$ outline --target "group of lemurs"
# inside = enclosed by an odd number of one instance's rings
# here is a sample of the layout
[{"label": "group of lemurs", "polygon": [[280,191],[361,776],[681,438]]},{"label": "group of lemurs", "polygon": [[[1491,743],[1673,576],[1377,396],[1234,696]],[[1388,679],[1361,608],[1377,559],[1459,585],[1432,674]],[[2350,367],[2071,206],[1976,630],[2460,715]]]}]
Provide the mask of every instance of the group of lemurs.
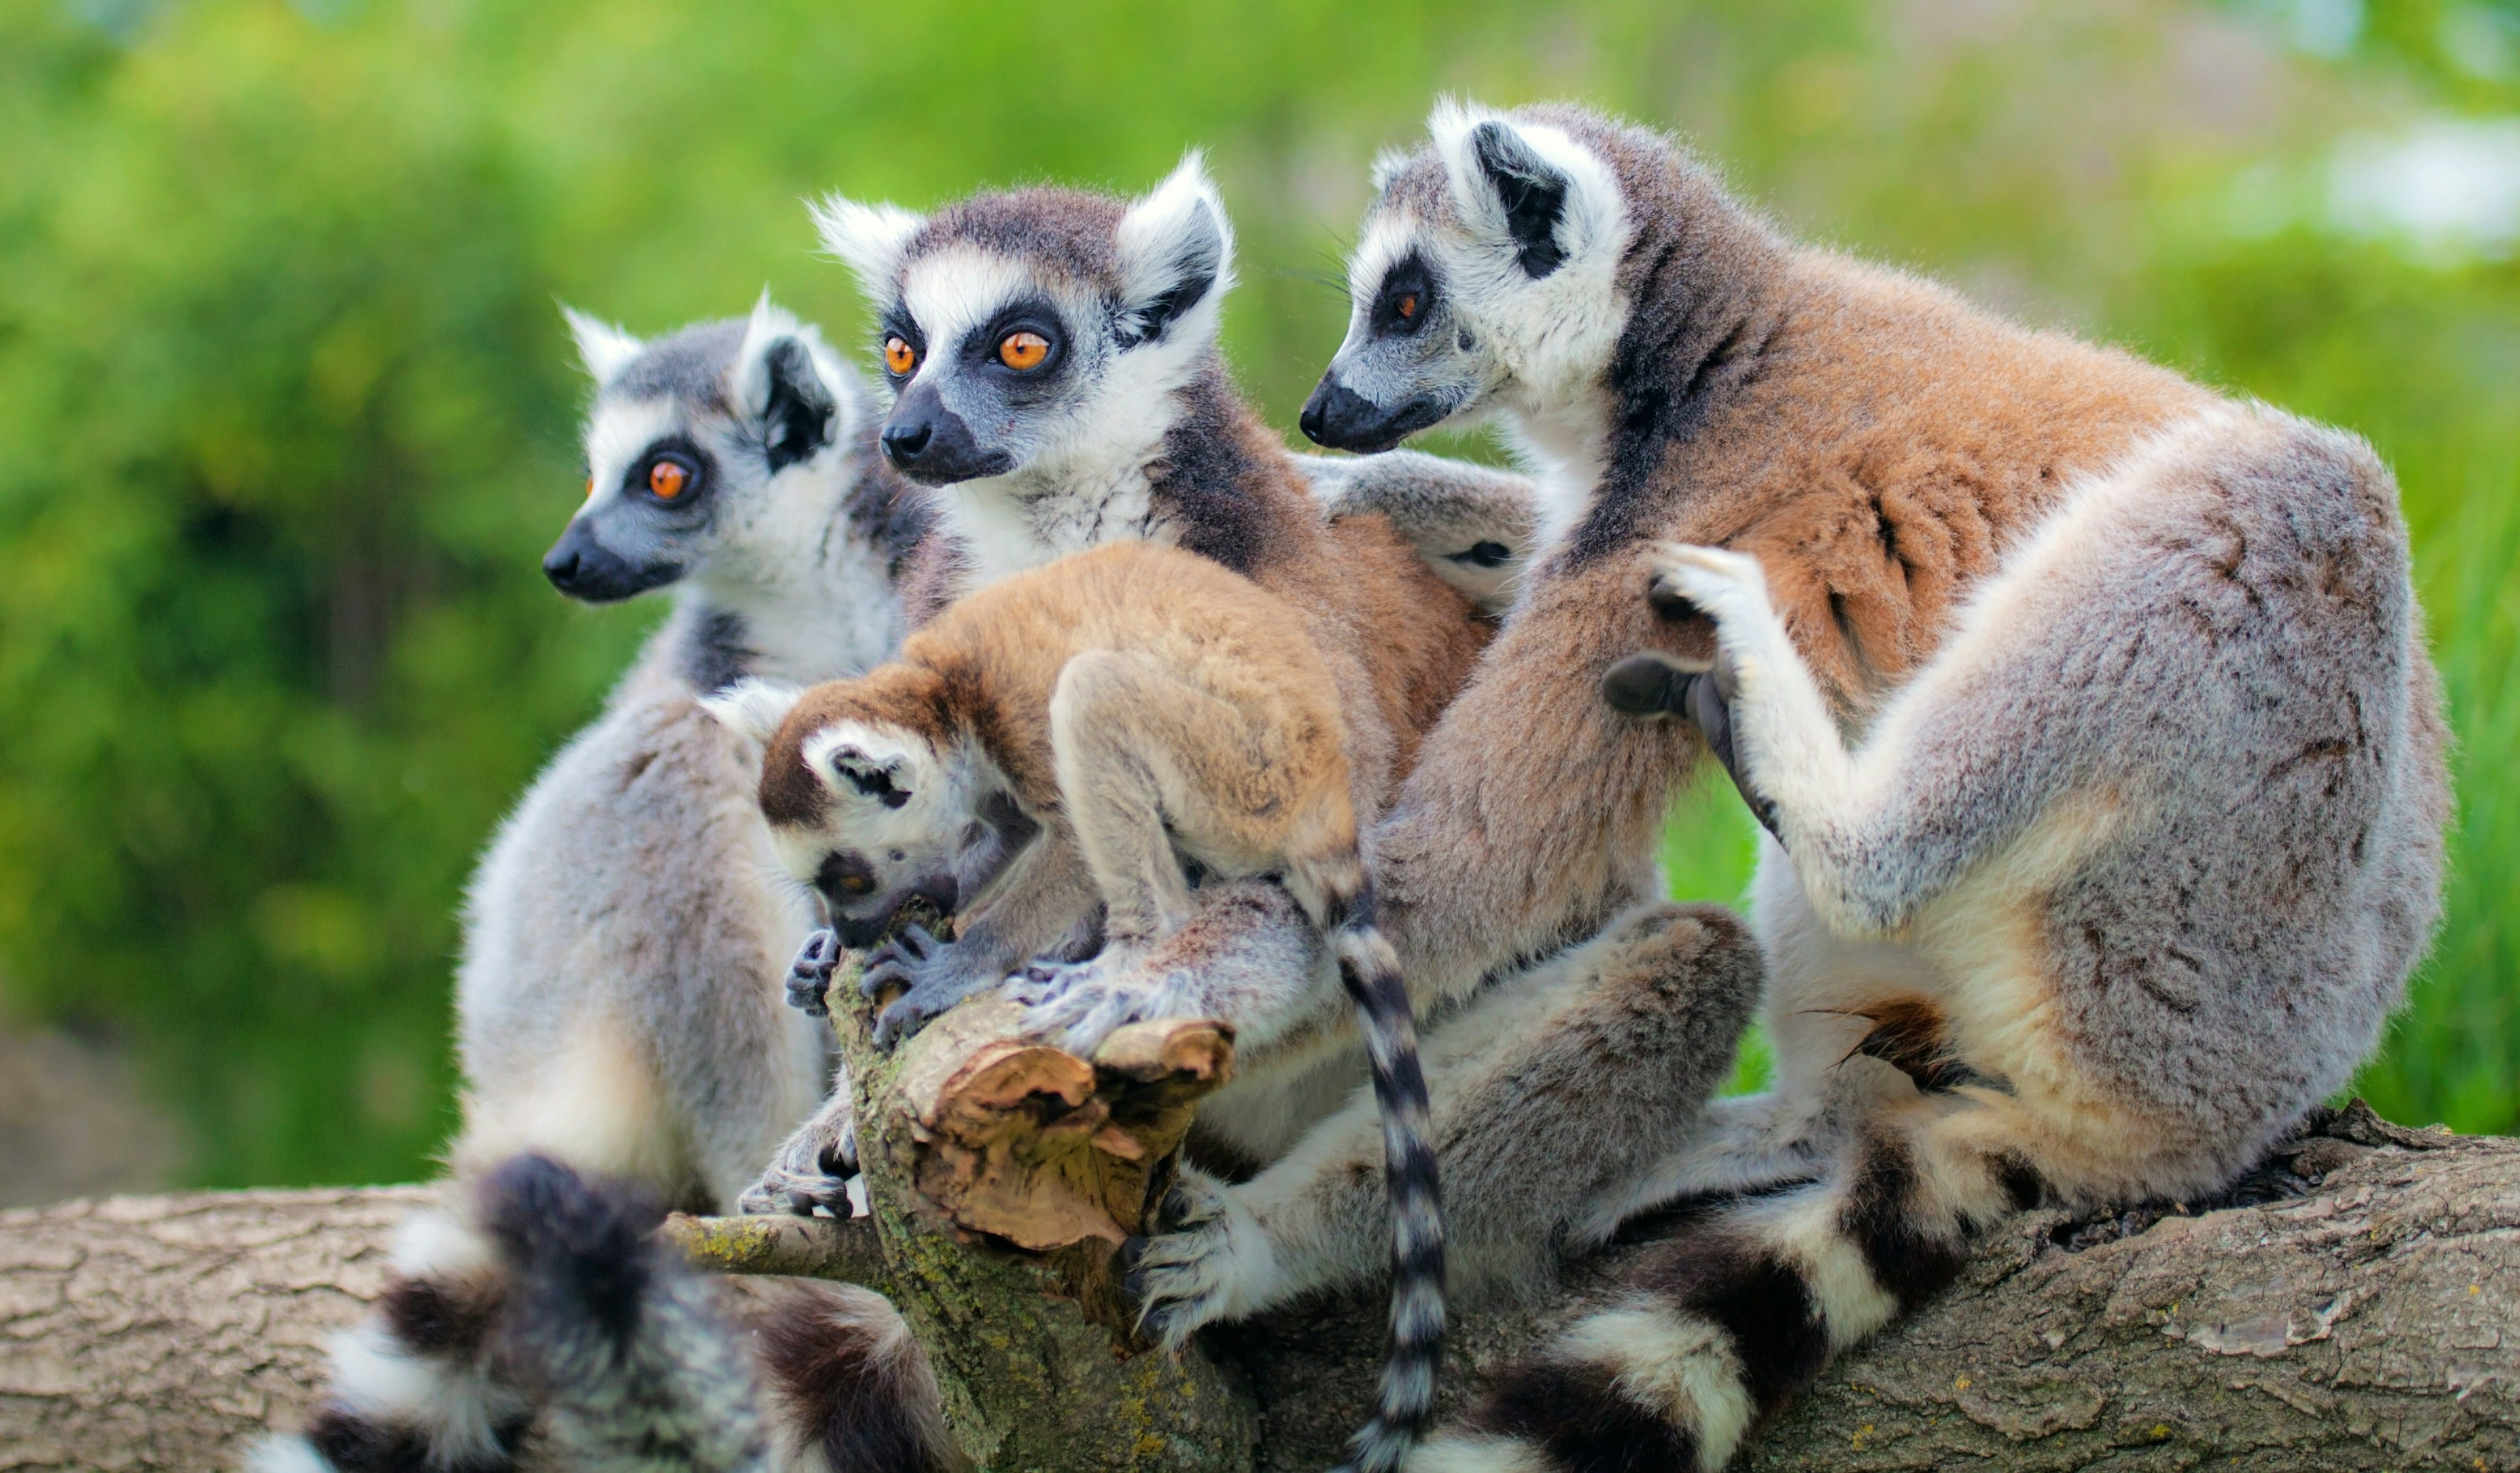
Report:
[{"label": "group of lemurs", "polygon": [[[887,1044],[975,993],[1016,997],[1031,1031],[1079,1050],[1138,1019],[1210,1015],[1236,1027],[1237,1078],[1200,1107],[1178,1189],[1122,1266],[1148,1330],[1167,1344],[1318,1290],[1392,1279],[1390,1358],[1352,1466],[1434,1473],[1714,1469],[1826,1362],[1951,1280],[1976,1235],[2033,1204],[2087,1210],[2217,1191],[2347,1078],[2378,1038],[2438,915],[2447,740],[2391,475],[2363,443],[2098,346],[2007,324],[1934,285],[1784,239],[1669,138],[1579,110],[1438,106],[1418,146],[1383,157],[1349,273],[1351,321],[1300,422],[1336,459],[1291,454],[1235,389],[1216,345],[1233,234],[1196,156],[1136,201],[1045,187],[976,196],[927,215],[830,200],[815,217],[874,309],[878,387],[776,306],[647,341],[571,315],[589,375],[588,499],[544,565],[562,592],[599,603],[672,584],[681,603],[599,719],[553,762],[498,837],[473,883],[459,995],[466,1110],[442,1202],[404,1233],[381,1303],[338,1347],[328,1396],[304,1433],[264,1447],[262,1468],[494,1473],[532,1427],[564,1466],[865,1470],[960,1467],[923,1357],[881,1298],[838,1285],[749,1286],[738,1314],[650,1240],[630,1194],[708,1210],[847,1212],[855,1144],[820,1025],[787,1004],[790,957],[866,948],[865,998]],[[1532,1287],[1647,1215],[1678,1224],[1442,1426],[1429,1423],[1446,1297]],[[1711,755],[1765,828],[1747,915],[1664,902],[1654,857],[1671,795]],[[1393,449],[1420,428],[1496,424],[1527,477]],[[1715,1100],[1754,1011],[1776,1053],[1770,1089]],[[896,924],[913,898],[955,918],[952,940]]]}]

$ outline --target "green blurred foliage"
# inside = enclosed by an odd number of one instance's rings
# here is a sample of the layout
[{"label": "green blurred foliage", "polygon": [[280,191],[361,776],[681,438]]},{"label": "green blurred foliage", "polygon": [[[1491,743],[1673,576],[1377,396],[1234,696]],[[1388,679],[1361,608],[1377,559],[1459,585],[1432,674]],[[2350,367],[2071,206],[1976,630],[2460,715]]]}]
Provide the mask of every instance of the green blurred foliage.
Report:
[{"label": "green blurred foliage", "polygon": [[[2520,1123],[2520,931],[2501,914],[2520,889],[2520,691],[2510,679],[2520,619],[2520,270],[2335,228],[2318,201],[2338,140],[2519,109],[2520,7],[2311,0],[2215,5],[1953,0],[1570,4],[1081,3],[983,7],[448,0],[0,0],[0,1006],[120,1035],[196,1136],[192,1174],[205,1184],[411,1178],[449,1124],[448,982],[462,878],[502,810],[600,696],[657,610],[579,610],[546,590],[534,563],[574,502],[576,383],[555,296],[649,331],[742,309],[763,285],[850,343],[864,321],[843,271],[816,257],[798,198],[832,188],[923,205],[983,186],[1046,177],[1143,188],[1191,145],[1207,147],[1238,220],[1243,283],[1228,309],[1231,354],[1277,423],[1285,424],[1340,333],[1339,259],[1375,149],[1409,139],[1438,90],[1503,103],[1570,96],[1683,130],[1792,229],[1940,276],[2027,318],[2090,332],[2369,435],[2400,469],[2461,748],[2462,820],[2449,923],[2408,1014],[2362,1084],[2392,1114],[2489,1130]],[[1751,846],[1737,804],[1716,791],[1686,801],[1668,848],[1683,894],[1737,897]]]}]

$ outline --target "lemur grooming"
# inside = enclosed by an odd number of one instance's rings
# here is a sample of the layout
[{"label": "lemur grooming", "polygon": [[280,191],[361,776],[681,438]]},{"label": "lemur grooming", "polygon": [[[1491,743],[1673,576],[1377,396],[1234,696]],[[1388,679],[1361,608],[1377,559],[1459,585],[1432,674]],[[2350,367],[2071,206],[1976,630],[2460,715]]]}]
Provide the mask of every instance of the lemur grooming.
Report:
[{"label": "lemur grooming", "polygon": [[[1378,744],[1373,705],[1343,709],[1328,661],[1296,608],[1210,559],[1160,545],[1120,543],[1071,557],[968,596],[910,638],[896,663],[804,692],[749,682],[709,704],[765,748],[761,803],[787,872],[821,891],[842,932],[888,917],[911,895],[928,897],[949,915],[965,897],[981,907],[1026,904],[1012,892],[1064,887],[1080,870],[1105,907],[1103,956],[1124,964],[1177,933],[1193,915],[1189,865],[1220,880],[1274,874],[1334,947],[1364,1041],[1382,1125],[1393,1274],[1390,1339],[1379,1408],[1351,1448],[1355,1467],[1392,1469],[1428,1412],[1444,1320],[1441,1217],[1409,995],[1377,931],[1359,838],[1359,806],[1372,795],[1350,754]],[[1197,997],[1149,1004],[1150,1015],[1211,1015],[1234,1025],[1239,1053],[1263,1070],[1287,1038],[1336,1026],[1334,1003],[1304,969],[1288,969],[1264,993],[1199,987]],[[1035,969],[1036,988],[1059,996],[1057,965]]]},{"label": "lemur grooming", "polygon": [[[1579,1240],[1598,1241],[1636,1212],[1690,1196],[1718,1203],[1548,1350],[1502,1372],[1461,1423],[1420,1446],[1412,1470],[1712,1469],[1829,1360],[1951,1279],[1975,1233],[2034,1201],[2086,1208],[2209,1191],[2241,1171],[2371,1049],[2435,923],[2447,805],[2443,725],[2391,476],[2360,440],[2209,391],[2123,354],[2002,323],[1937,287],[1779,239],[1670,141],[1568,108],[1491,112],[1440,106],[1426,147],[1385,159],[1352,268],[1352,323],[1302,421],[1317,441],[1373,451],[1430,424],[1500,415],[1555,490],[1541,550],[1503,635],[1436,732],[1372,845],[1384,923],[1413,986],[1458,990],[1506,960],[1584,929],[1636,890],[1668,791],[1711,745],[1769,827],[1754,891],[1778,1077],[1598,1206]],[[1228,1279],[1249,1251],[1203,1229],[1178,1254]]]},{"label": "lemur grooming", "polygon": [[499,1372],[491,1333],[507,1284],[471,1210],[471,1183],[499,1159],[533,1149],[668,1203],[728,1212],[779,1144],[823,1099],[832,1072],[823,1033],[782,1004],[781,975],[813,921],[802,900],[779,883],[755,800],[758,758],[698,703],[746,674],[805,683],[866,669],[891,653],[904,627],[894,584],[925,527],[922,499],[876,455],[863,388],[818,335],[765,297],[748,317],[697,325],[646,342],[573,312],[568,319],[597,393],[584,429],[589,495],[543,564],[551,582],[569,597],[600,603],[673,585],[679,604],[597,719],[550,763],[502,828],[472,882],[457,998],[465,1109],[445,1202],[408,1226],[378,1312],[338,1346],[331,1392],[305,1432],[259,1454],[270,1468],[496,1470],[507,1465],[529,1407]]}]

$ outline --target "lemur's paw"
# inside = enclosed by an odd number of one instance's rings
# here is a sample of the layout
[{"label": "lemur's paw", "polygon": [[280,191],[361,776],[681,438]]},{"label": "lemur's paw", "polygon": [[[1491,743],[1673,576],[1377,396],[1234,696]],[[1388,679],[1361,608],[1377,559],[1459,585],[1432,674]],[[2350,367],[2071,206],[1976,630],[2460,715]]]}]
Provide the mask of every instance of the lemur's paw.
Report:
[{"label": "lemur's paw", "polygon": [[792,962],[786,983],[787,1004],[812,1016],[829,1016],[828,994],[831,980],[842,955],[842,949],[835,930],[828,925],[810,932]]},{"label": "lemur's paw", "polygon": [[1648,596],[1659,612],[1684,603],[1708,615],[1716,623],[1717,650],[1711,669],[1692,673],[1667,656],[1646,653],[1617,663],[1604,680],[1604,696],[1618,709],[1636,712],[1668,711],[1693,722],[1756,817],[1773,834],[1779,831],[1775,802],[1751,781],[1742,761],[1735,710],[1747,685],[1774,662],[1794,659],[1790,639],[1770,601],[1762,569],[1755,558],[1717,548],[1670,543],[1659,545]]},{"label": "lemur's paw", "polygon": [[1178,1351],[1195,1331],[1206,1324],[1250,1314],[1264,1307],[1278,1275],[1274,1250],[1256,1218],[1234,1197],[1230,1186],[1185,1165],[1158,1215],[1166,1230],[1150,1238],[1133,1239],[1126,1249],[1123,1287],[1139,1306],[1139,1328],[1169,1350]]},{"label": "lemur's paw", "polygon": [[1718,548],[1665,542],[1657,547],[1648,598],[1658,610],[1684,603],[1708,616],[1716,625],[1719,647],[1731,654],[1735,665],[1750,665],[1770,653],[1766,647],[1771,634],[1781,634],[1781,623],[1774,609],[1760,564],[1755,558]]},{"label": "lemur's paw", "polygon": [[1180,998],[1185,980],[1165,972],[1149,976],[1137,970],[1134,954],[1120,947],[1106,947],[1100,956],[1076,962],[1037,960],[1007,980],[1004,994],[1026,1006],[1021,1031],[1086,1057],[1111,1033],[1130,1023],[1182,1015]]},{"label": "lemur's paw", "polygon": [[859,1174],[853,1115],[845,1092],[836,1096],[785,1142],[762,1177],[739,1197],[738,1209],[742,1214],[814,1216],[819,1209],[843,1219],[853,1214],[846,1183]]},{"label": "lemur's paw", "polygon": [[860,994],[870,1003],[878,1002],[889,988],[902,988],[901,994],[880,1009],[874,1026],[874,1042],[881,1049],[890,1049],[965,999],[998,985],[1004,978],[1003,964],[983,949],[958,946],[938,940],[922,927],[914,924],[871,954],[860,982]]}]

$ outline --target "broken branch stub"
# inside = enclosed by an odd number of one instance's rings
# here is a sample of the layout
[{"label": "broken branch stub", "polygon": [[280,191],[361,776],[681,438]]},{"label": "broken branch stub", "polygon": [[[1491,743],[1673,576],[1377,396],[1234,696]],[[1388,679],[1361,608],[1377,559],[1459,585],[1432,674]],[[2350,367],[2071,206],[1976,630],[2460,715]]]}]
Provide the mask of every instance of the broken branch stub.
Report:
[{"label": "broken branch stub", "polygon": [[961,1235],[981,1234],[1037,1253],[1094,1240],[1112,1247],[1145,1230],[1148,1212],[1165,1187],[1196,1101],[1232,1077],[1232,1029],[1211,1019],[1172,1019],[1129,1025],[1112,1034],[1089,1060],[1013,1033],[1021,1007],[996,1000],[959,1007],[905,1047],[897,1090],[910,1119],[911,1178],[923,1204]]}]

